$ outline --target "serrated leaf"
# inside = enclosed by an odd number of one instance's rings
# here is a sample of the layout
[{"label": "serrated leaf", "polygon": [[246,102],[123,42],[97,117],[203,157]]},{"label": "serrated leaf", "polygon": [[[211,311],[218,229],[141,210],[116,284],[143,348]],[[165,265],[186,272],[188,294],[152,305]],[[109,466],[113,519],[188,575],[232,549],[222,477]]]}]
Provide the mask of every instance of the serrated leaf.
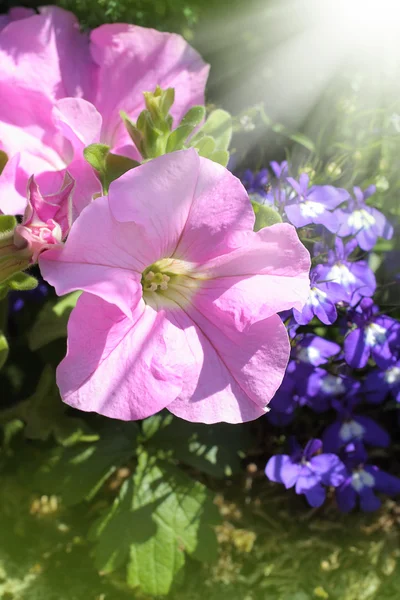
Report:
[{"label": "serrated leaf", "polygon": [[[132,588],[140,588],[142,592],[156,596],[167,594],[176,575],[185,563],[185,555],[194,553],[199,544],[199,531],[218,523],[218,512],[206,487],[199,482],[193,480],[173,465],[162,462],[142,451],[139,456],[138,467],[133,477],[123,485],[119,496],[112,506],[92,528],[90,535],[97,543],[95,549],[95,562],[98,569],[104,573],[112,572],[127,562],[127,581]],[[216,546],[215,536],[211,536],[206,543]],[[214,550],[210,549],[211,556]]]},{"label": "serrated leaf", "polygon": [[277,223],[282,223],[282,219],[280,215],[277,211],[270,207],[259,203],[255,201],[251,201],[255,215],[256,219],[255,220],[254,231],[258,231],[264,227],[268,227]]},{"label": "serrated leaf", "polygon": [[205,123],[194,137],[191,144],[192,145],[197,147],[197,143],[202,136],[211,136],[215,142],[215,148],[218,150],[228,150],[232,135],[232,118],[229,113],[221,109],[218,109],[210,113]]},{"label": "serrated leaf", "polygon": [[136,423],[115,422],[104,431],[99,440],[93,443],[79,443],[71,447],[59,448],[54,451],[48,463],[41,468],[36,477],[37,485],[43,493],[60,495],[65,505],[73,505],[85,500],[89,500],[94,497],[104,483],[118,467],[122,466],[134,455],[137,431]]},{"label": "serrated leaf", "polygon": [[29,348],[33,351],[37,350],[42,347],[51,342],[67,336],[67,325],[70,314],[75,306],[81,292],[73,292],[56,301],[48,301],[41,310],[38,315],[37,319],[28,335],[28,340]]},{"label": "serrated leaf", "polygon": [[181,462],[214,477],[221,478],[239,472],[241,468],[241,460],[240,455],[246,450],[250,443],[250,437],[245,427],[240,428],[227,424],[206,425],[186,422],[167,414],[163,416],[159,414],[146,420],[142,423],[143,433],[146,437],[146,442],[156,448],[163,450],[167,449],[173,451],[173,456]]},{"label": "serrated leaf", "polygon": [[8,356],[9,348],[7,340],[3,333],[0,332],[0,369],[3,367],[6,361]]}]

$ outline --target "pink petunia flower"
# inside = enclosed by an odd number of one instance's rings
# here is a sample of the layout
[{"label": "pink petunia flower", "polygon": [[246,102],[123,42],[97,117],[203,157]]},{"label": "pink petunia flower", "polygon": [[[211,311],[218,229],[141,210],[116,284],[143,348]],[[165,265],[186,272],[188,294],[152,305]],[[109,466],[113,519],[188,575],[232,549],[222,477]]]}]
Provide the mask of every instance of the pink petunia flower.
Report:
[{"label": "pink petunia flower", "polygon": [[204,103],[204,90],[209,68],[181,36],[125,24],[106,24],[92,31],[89,38],[79,30],[79,25],[74,15],[57,7],[49,6],[40,8],[40,15],[25,9],[15,9],[0,20],[0,147],[10,158],[0,178],[0,211],[9,214],[23,214],[26,204],[26,187],[29,177],[34,173],[44,194],[54,193],[61,185],[66,168],[77,182],[74,198],[75,213],[79,213],[102,188],[94,172],[84,159],[82,152],[85,146],[99,142],[109,145],[114,152],[135,159],[138,155],[119,114],[122,109],[134,121],[144,106],[143,91],[153,91],[158,84],[161,88],[174,87],[176,91],[176,101],[170,111],[177,123],[191,106]]},{"label": "pink petunia flower", "polygon": [[72,198],[75,182],[66,171],[61,189],[55,194],[43,196],[33,176],[29,180],[28,185],[27,206],[21,224],[17,225],[14,231],[14,245],[18,248],[24,250],[24,254],[29,257],[32,264],[36,263],[41,252],[56,244],[60,244],[66,238],[72,223]]},{"label": "pink petunia flower", "polygon": [[68,327],[68,352],[57,371],[57,381],[64,401],[77,408],[125,420],[142,419],[165,408],[186,420],[210,423],[224,421],[234,423],[252,420],[264,414],[267,405],[281,383],[289,357],[288,335],[277,312],[294,307],[301,310],[308,297],[310,258],[292,225],[282,223],[253,233],[254,215],[246,191],[238,179],[227,170],[190,149],[159,157],[130,171],[111,184],[108,197],[100,198],[85,208],[74,224],[64,247],[47,250],[38,260],[42,274],[60,295],[76,290],[84,291],[71,315]]}]

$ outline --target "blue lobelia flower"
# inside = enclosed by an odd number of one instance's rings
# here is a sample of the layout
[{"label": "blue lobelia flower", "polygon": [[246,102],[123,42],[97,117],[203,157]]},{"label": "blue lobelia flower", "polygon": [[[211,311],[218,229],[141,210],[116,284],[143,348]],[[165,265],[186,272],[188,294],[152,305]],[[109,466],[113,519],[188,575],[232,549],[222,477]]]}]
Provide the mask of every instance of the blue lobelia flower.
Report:
[{"label": "blue lobelia flower", "polygon": [[[319,285],[319,289],[325,292],[330,300],[335,303],[344,302],[352,306],[356,305],[363,297],[370,297],[375,293],[376,287],[376,280],[373,272],[368,265],[367,261],[362,260],[354,261],[350,261],[349,257],[357,247],[356,239],[344,244],[340,238],[336,238],[334,248],[329,250],[327,257],[326,264],[322,265],[320,272],[320,276],[322,281]],[[322,250],[318,246],[318,251]]]},{"label": "blue lobelia flower", "polygon": [[[287,367],[284,378],[280,387],[271,401],[269,405],[270,410],[267,415],[268,421],[273,425],[279,427],[283,427],[292,422],[298,399],[298,381],[303,379],[303,371],[302,366],[291,359]],[[300,369],[302,371],[300,379],[298,375]]]},{"label": "blue lobelia flower", "polygon": [[[337,312],[335,304],[328,296],[328,292],[321,288],[320,284],[325,282],[322,275],[324,269],[323,265],[319,265],[310,272],[310,293],[306,304],[301,312],[293,308],[293,316],[297,323],[301,325],[306,325],[316,316],[320,321],[326,325],[331,325],[337,320]],[[336,290],[336,296],[340,295],[341,289],[339,285],[335,283],[330,283],[330,291]]]},{"label": "blue lobelia flower", "polygon": [[355,415],[354,410],[359,402],[359,398],[355,395],[351,395],[339,401],[340,400],[332,399],[332,406],[337,411],[338,415],[337,420],[326,428],[323,435],[324,448],[330,452],[337,452],[349,443],[362,442],[366,444],[381,447],[387,447],[390,442],[390,438],[387,432],[371,418],[361,415]]},{"label": "blue lobelia flower", "polygon": [[254,174],[250,169],[245,170],[241,178],[241,180],[251,199],[253,199],[261,203],[273,204],[273,198],[270,193],[269,176],[269,171],[265,168]]},{"label": "blue lobelia flower", "polygon": [[372,250],[376,243],[379,236],[386,239],[391,239],[393,235],[393,227],[382,213],[376,209],[367,205],[365,201],[376,192],[376,187],[372,185],[363,192],[359,187],[354,187],[354,194],[355,198],[349,200],[345,209],[337,211],[338,217],[340,221],[340,227],[337,234],[342,237],[353,235],[361,248],[366,251]]},{"label": "blue lobelia flower", "polygon": [[286,180],[288,173],[288,162],[286,161],[279,163],[275,161],[270,162],[271,171],[273,171],[274,175],[277,180],[282,181]]},{"label": "blue lobelia flower", "polygon": [[354,327],[346,336],[344,342],[344,351],[345,359],[348,365],[354,368],[364,368],[371,356],[378,366],[385,369],[393,365],[396,360],[396,346],[398,345],[400,337],[400,323],[394,319],[385,315],[380,315],[371,298],[364,298],[356,309],[352,311],[349,315]]},{"label": "blue lobelia flower", "polygon": [[359,382],[349,377],[332,374],[321,368],[315,368],[306,380],[303,380],[304,389],[304,393],[300,395],[299,404],[308,406],[313,410],[318,413],[324,412],[332,408],[332,401],[345,397],[358,394],[361,386]]},{"label": "blue lobelia flower", "polygon": [[292,350],[292,358],[298,362],[304,363],[305,366],[312,366],[316,367],[325,364],[333,357],[339,354],[341,347],[336,343],[313,334],[305,334],[298,337],[297,343]]},{"label": "blue lobelia flower", "polygon": [[320,507],[326,499],[326,490],[324,486],[339,486],[344,480],[346,476],[346,470],[339,457],[334,454],[319,453],[322,449],[322,441],[313,438],[307,444],[304,450],[293,440],[290,455],[276,455],[271,457],[266,465],[265,474],[272,481],[284,484],[287,489],[294,487],[297,494],[304,494],[309,504],[314,507]]},{"label": "blue lobelia flower", "polygon": [[306,173],[302,173],[297,181],[291,177],[286,179],[296,193],[288,199],[285,209],[286,215],[290,223],[297,227],[302,227],[310,224],[323,225],[334,234],[339,228],[339,222],[336,214],[332,211],[349,198],[349,193],[345,190],[328,185],[322,186],[313,186],[308,189],[309,177]]},{"label": "blue lobelia flower", "polygon": [[400,493],[400,479],[387,473],[376,466],[367,464],[367,454],[362,444],[358,442],[347,445],[345,453],[344,460],[347,470],[347,476],[340,486],[336,490],[336,497],[339,509],[343,512],[347,513],[354,509],[358,499],[362,510],[368,512],[376,510],[380,507],[381,503],[375,492],[381,492],[387,495],[392,496]]},{"label": "blue lobelia flower", "polygon": [[363,390],[366,401],[372,404],[379,404],[384,401],[389,394],[391,394],[399,404],[400,402],[400,361],[398,361],[384,370],[376,369],[369,372],[364,382]]}]

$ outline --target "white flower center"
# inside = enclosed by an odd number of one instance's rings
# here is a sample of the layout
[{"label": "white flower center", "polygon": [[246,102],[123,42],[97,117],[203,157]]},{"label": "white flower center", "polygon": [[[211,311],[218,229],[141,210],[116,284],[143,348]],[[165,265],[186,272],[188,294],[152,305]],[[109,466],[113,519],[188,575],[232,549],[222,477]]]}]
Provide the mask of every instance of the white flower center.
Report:
[{"label": "white flower center", "polygon": [[320,386],[323,392],[330,395],[338,395],[343,394],[346,390],[345,386],[341,378],[330,374],[320,379]]},{"label": "white flower center", "polygon": [[400,383],[400,368],[398,367],[393,367],[385,371],[384,379],[387,384],[391,385],[395,384]]},{"label": "white flower center", "polygon": [[368,487],[372,488],[375,484],[375,480],[373,476],[369,473],[362,469],[362,470],[357,471],[352,474],[352,478],[351,485],[357,492],[361,491],[364,487]]},{"label": "white flower center", "polygon": [[352,213],[348,218],[348,225],[356,230],[367,229],[371,228],[376,222],[375,218],[369,213],[366,210],[362,209],[361,210],[357,210]]},{"label": "white flower center", "polygon": [[343,442],[347,442],[356,439],[362,439],[365,430],[364,427],[357,422],[353,420],[343,423],[339,431],[339,436]]},{"label": "white flower center", "polygon": [[364,335],[364,340],[366,345],[370,347],[377,345],[381,345],[386,342],[387,336],[387,330],[383,327],[375,323],[371,323],[365,328]]},{"label": "white flower center", "polygon": [[312,346],[307,346],[309,347],[303,347],[298,350],[297,356],[301,361],[310,363],[311,362],[316,359],[320,359],[320,353],[318,349]]},{"label": "white flower center", "polygon": [[194,264],[184,261],[172,258],[167,258],[158,261],[146,268],[142,274],[141,282],[143,291],[143,298],[146,303],[156,308],[160,307],[166,304],[171,304],[171,301],[180,306],[188,303],[205,278],[205,275],[197,271]]},{"label": "white flower center", "polygon": [[312,306],[316,307],[327,298],[327,293],[323,292],[315,287],[311,288],[309,296],[307,303]]},{"label": "white flower center", "polygon": [[312,218],[319,216],[325,212],[325,207],[321,204],[317,202],[306,200],[300,204],[300,211],[302,216]]},{"label": "white flower center", "polygon": [[346,287],[356,282],[356,278],[346,265],[340,263],[336,263],[330,270],[327,275],[327,280],[337,283]]}]

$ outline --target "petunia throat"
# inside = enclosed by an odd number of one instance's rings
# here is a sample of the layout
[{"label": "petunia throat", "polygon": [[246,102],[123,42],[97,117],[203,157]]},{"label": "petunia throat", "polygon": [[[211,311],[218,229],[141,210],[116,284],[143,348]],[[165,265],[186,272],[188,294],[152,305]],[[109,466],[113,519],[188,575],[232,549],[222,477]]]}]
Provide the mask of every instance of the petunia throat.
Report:
[{"label": "petunia throat", "polygon": [[141,281],[143,292],[143,299],[147,304],[159,306],[168,301],[172,301],[179,305],[185,304],[189,301],[193,294],[199,287],[204,276],[197,271],[194,264],[189,262],[173,258],[167,258],[155,262],[144,270],[142,274]]}]

